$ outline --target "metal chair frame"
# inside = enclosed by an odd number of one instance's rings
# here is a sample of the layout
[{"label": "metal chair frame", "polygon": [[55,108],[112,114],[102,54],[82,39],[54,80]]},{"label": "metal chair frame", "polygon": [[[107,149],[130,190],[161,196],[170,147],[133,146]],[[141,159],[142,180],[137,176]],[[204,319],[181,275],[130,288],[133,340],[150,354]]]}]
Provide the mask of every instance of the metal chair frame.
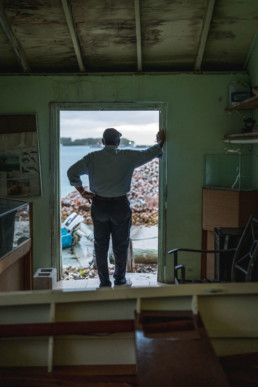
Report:
[{"label": "metal chair frame", "polygon": [[[182,248],[176,248],[169,251],[168,250],[168,254],[173,254],[174,258],[174,279],[176,284],[178,284],[186,282],[185,275],[185,266],[182,264],[178,264],[178,252],[183,251],[183,252],[204,253],[225,253],[234,252],[233,261],[231,271],[231,282],[238,282],[238,274],[243,273],[245,277],[244,281],[247,282],[251,281],[253,269],[256,261],[258,257],[258,236],[255,235],[255,230],[257,230],[257,226],[255,229],[255,223],[258,227],[258,219],[251,215],[244,229],[237,246],[235,249],[219,250],[205,250]],[[243,252],[245,243],[249,241],[250,239],[249,248]],[[181,272],[181,279],[178,278],[178,273]]]}]

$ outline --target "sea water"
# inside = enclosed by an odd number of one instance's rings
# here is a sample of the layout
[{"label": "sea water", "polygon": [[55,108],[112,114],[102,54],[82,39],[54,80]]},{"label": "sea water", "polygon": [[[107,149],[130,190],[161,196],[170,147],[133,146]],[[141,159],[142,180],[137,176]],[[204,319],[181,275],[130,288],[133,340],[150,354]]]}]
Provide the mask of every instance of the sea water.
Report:
[{"label": "sea water", "polygon": [[[67,176],[67,171],[71,165],[72,165],[85,156],[90,152],[102,149],[103,148],[95,148],[88,146],[64,146],[60,145],[60,182],[61,198],[63,198],[76,189],[72,186],[71,186]],[[82,178],[83,186],[88,185],[88,176],[83,174]]]}]

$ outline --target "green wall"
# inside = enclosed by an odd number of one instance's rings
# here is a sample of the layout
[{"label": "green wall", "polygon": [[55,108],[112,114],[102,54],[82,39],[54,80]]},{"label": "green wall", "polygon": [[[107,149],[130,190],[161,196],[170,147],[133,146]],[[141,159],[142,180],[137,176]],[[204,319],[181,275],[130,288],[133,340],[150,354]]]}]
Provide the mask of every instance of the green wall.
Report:
[{"label": "green wall", "polygon": [[[249,81],[248,75],[242,74],[200,74],[146,75],[48,76],[0,76],[0,113],[26,113],[35,112],[38,116],[40,155],[42,166],[42,173],[43,193],[42,197],[33,199],[34,209],[34,271],[39,267],[51,267],[50,248],[49,182],[49,145],[51,138],[49,131],[49,101],[62,102],[164,102],[168,102],[167,131],[168,188],[167,234],[168,244],[167,249],[182,246],[186,247],[201,248],[202,202],[202,188],[204,176],[204,155],[210,153],[223,152],[225,145],[222,141],[223,135],[240,130],[242,123],[238,116],[227,113],[223,110],[228,104],[228,85],[232,80]],[[187,265],[189,274],[194,277],[198,276],[199,260],[197,259]],[[172,269],[171,256],[167,256],[166,277],[167,281],[172,281],[173,275]]]},{"label": "green wall", "polygon": [[[250,80],[252,88],[253,87],[257,87],[258,89],[258,35],[257,37],[253,47],[248,63],[248,71],[250,75]],[[254,186],[257,190],[258,188],[258,145],[254,145],[256,146],[253,146],[253,166]],[[253,113],[253,117],[256,121],[256,125],[258,128],[258,109],[255,109]]]}]

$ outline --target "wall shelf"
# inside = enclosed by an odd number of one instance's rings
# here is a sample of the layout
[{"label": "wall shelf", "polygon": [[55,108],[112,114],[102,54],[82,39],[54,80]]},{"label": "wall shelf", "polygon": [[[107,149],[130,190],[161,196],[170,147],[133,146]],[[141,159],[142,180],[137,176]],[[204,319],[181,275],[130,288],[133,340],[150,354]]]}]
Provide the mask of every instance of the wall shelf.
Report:
[{"label": "wall shelf", "polygon": [[236,133],[225,135],[223,141],[227,143],[232,143],[247,144],[258,143],[258,131],[252,131],[254,132],[240,133]]},{"label": "wall shelf", "polygon": [[[255,130],[255,131],[243,133],[235,133],[226,135],[223,140],[225,143],[240,144],[249,144],[258,143],[258,131]],[[225,111],[229,111],[248,110],[257,109],[258,107],[258,95],[255,96],[238,103],[225,108]]]},{"label": "wall shelf", "polygon": [[243,110],[249,110],[253,109],[258,108],[258,95],[257,95],[253,97],[238,103],[230,106],[226,108],[225,107],[225,111]]}]

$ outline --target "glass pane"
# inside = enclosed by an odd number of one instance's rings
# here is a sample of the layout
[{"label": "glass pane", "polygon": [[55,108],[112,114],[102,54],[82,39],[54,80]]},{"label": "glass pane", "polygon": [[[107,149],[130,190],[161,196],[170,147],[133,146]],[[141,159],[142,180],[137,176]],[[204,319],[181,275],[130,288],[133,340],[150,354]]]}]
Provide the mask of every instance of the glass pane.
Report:
[{"label": "glass pane", "polygon": [[250,154],[213,154],[205,156],[205,181],[204,183],[205,187],[210,188],[212,187],[224,189],[247,190],[254,189],[252,182],[252,159]]}]

